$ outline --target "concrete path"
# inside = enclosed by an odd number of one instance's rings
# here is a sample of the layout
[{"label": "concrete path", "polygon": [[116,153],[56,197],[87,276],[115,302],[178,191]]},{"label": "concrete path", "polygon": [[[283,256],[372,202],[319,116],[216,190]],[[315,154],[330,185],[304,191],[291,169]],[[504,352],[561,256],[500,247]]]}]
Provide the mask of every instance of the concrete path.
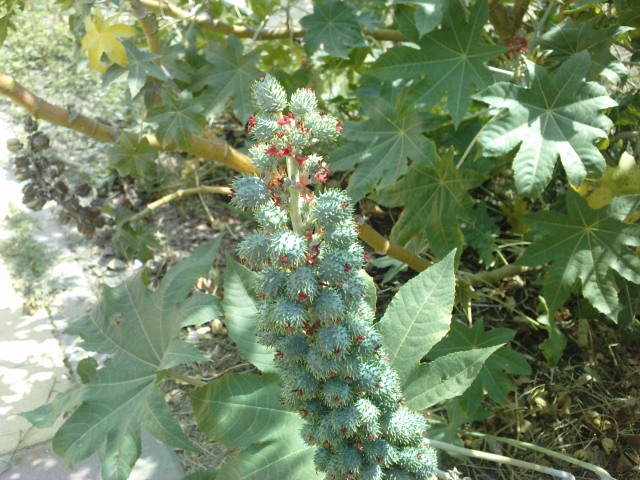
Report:
[{"label": "concrete path", "polygon": [[[24,299],[14,290],[10,271],[0,257],[0,480],[95,480],[101,478],[99,454],[77,465],[72,471],[65,470],[64,461],[52,451],[50,441],[60,423],[49,429],[37,429],[18,414],[41,406],[69,387],[73,381],[67,366],[87,355],[75,346],[77,339],[63,336],[60,332],[69,321],[87,312],[95,300],[91,285],[69,246],[64,232],[54,218],[51,207],[40,212],[28,212],[38,222],[34,239],[44,245],[55,260],[52,265],[51,279],[55,279],[54,288],[56,292],[48,312],[43,310],[33,315],[24,315],[23,310]],[[174,452],[148,435],[143,438],[143,453],[129,479],[136,480],[177,480],[183,477],[183,470]],[[14,136],[0,110],[0,241],[11,238],[12,232],[8,229],[5,221],[11,205],[26,211],[21,204],[21,185],[12,177],[5,140]]]}]

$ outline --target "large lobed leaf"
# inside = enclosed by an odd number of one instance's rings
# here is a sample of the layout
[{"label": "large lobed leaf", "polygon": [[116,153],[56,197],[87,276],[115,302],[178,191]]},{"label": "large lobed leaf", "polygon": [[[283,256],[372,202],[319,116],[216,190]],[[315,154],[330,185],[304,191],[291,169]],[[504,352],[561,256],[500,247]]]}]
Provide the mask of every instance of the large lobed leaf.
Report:
[{"label": "large lobed leaf", "polygon": [[241,353],[246,357],[248,361],[264,373],[277,373],[273,359],[274,351],[258,343],[256,336],[259,330],[257,325],[258,317],[258,300],[254,292],[257,274],[235,261],[230,256],[226,260],[228,266],[225,278],[223,305],[229,336],[233,339]]},{"label": "large lobed leaf", "polygon": [[158,155],[158,150],[151,147],[146,137],[142,137],[139,142],[135,142],[127,135],[121,135],[120,139],[107,152],[108,158],[112,166],[116,168],[119,175],[124,176],[130,175],[133,178],[142,178],[149,177],[154,172]]},{"label": "large lobed leaf", "polygon": [[322,3],[314,3],[314,13],[301,18],[300,24],[308,30],[305,36],[304,48],[310,55],[322,48],[326,54],[342,58],[348,58],[349,50],[354,47],[367,47],[354,9],[346,3],[338,0],[329,0]]},{"label": "large lobed leaf", "polygon": [[314,480],[320,478],[316,472],[313,460],[315,448],[305,444],[299,433],[303,423],[298,413],[282,410],[279,401],[281,386],[277,375],[227,374],[221,379],[213,382],[191,396],[197,421],[202,431],[213,439],[231,447],[243,450],[217,472],[217,478],[228,480],[255,480],[288,478]]},{"label": "large lobed leaf", "polygon": [[588,177],[597,177],[604,171],[605,161],[593,142],[605,138],[613,123],[599,111],[616,105],[602,85],[584,80],[590,66],[589,54],[584,50],[563,63],[551,78],[545,69],[535,64],[529,64],[530,88],[525,88],[504,82],[494,84],[475,97],[499,111],[504,110],[505,114],[487,125],[479,138],[485,154],[492,156],[504,154],[520,145],[513,163],[517,190],[520,194],[538,196],[550,181],[558,156],[571,183],[578,186]]},{"label": "large lobed leaf", "polygon": [[484,63],[495,58],[506,50],[501,47],[488,45],[482,40],[483,30],[488,19],[489,11],[487,2],[479,1],[472,7],[467,22],[464,5],[458,0],[448,0],[444,3],[442,28],[428,35],[418,42],[419,50],[408,46],[397,46],[382,55],[373,66],[373,74],[385,80],[394,80],[400,78],[414,78],[426,75],[426,78],[413,87],[414,94],[408,102],[419,108],[429,108],[437,104],[446,94],[449,113],[456,127],[460,124],[472,101],[471,97],[474,87],[483,88],[492,83],[492,77]]},{"label": "large lobed leaf", "polygon": [[435,157],[434,145],[423,136],[424,122],[421,115],[405,111],[402,105],[395,106],[383,95],[374,96],[367,94],[361,96],[363,111],[370,119],[360,122],[346,122],[344,129],[344,138],[354,141],[331,154],[331,168],[338,170],[345,170],[357,165],[356,169],[350,178],[347,190],[351,198],[355,201],[362,199],[376,187],[381,188],[392,184],[407,171],[408,159],[425,162]]},{"label": "large lobed leaf", "polygon": [[454,252],[450,252],[445,258],[405,284],[393,298],[383,317],[377,326],[383,336],[388,357],[392,367],[398,372],[402,385],[406,381],[411,371],[415,369],[424,355],[445,336],[449,328],[455,296]]},{"label": "large lobed leaf", "polygon": [[638,196],[616,197],[608,207],[592,211],[586,200],[569,190],[566,200],[567,213],[554,211],[542,212],[524,216],[523,220],[534,229],[539,236],[526,250],[519,262],[524,265],[538,266],[550,263],[543,284],[543,293],[551,315],[563,304],[570,294],[577,280],[581,281],[583,295],[598,310],[616,321],[620,307],[614,271],[628,281],[638,284],[640,280],[640,260],[634,248],[640,247],[640,225],[624,223],[625,218],[636,209],[640,201]]},{"label": "large lobed leaf", "polygon": [[[470,388],[469,391],[475,394],[464,400],[469,404],[482,404],[485,391],[491,399],[500,404],[504,404],[507,400],[508,394],[515,389],[505,374],[520,375],[529,375],[532,370],[522,354],[506,348],[499,349],[486,360],[474,382],[478,384],[478,388]],[[452,323],[449,333],[436,345],[432,348],[428,355],[428,359],[435,359],[453,353],[503,345],[514,339],[515,331],[505,328],[494,328],[490,330],[485,330],[483,320],[478,320],[470,328],[459,322]]]},{"label": "large lobed leaf", "polygon": [[193,346],[177,339],[181,323],[191,323],[191,318],[202,318],[201,311],[219,312],[218,299],[209,295],[209,302],[204,302],[201,296],[188,297],[197,278],[206,275],[213,259],[217,256],[220,242],[220,238],[193,251],[191,256],[175,265],[165,276],[157,290],[151,292],[144,283],[141,271],[117,287],[105,287],[101,300],[88,316],[71,324],[66,333],[82,336],[84,349],[110,356],[101,369],[93,359],[81,362],[78,371],[83,383],[59,397],[54,402],[24,415],[37,426],[49,426],[60,414],[71,414],[53,438],[53,449],[72,466],[92,454],[106,442],[102,474],[104,480],[126,479],[140,454],[142,427],[173,448],[194,450],[194,446],[173,418],[156,383],[160,372],[186,362],[208,360]]},{"label": "large lobed leaf", "polygon": [[153,122],[158,124],[156,135],[162,146],[165,147],[175,142],[182,151],[188,151],[193,143],[193,136],[201,134],[207,119],[202,114],[203,108],[185,93],[178,96],[171,95],[163,92],[162,97],[164,103],[150,110],[147,116],[147,121]]},{"label": "large lobed leaf", "polygon": [[475,171],[458,169],[454,164],[452,156],[448,155],[437,160],[432,167],[413,163],[405,176],[391,186],[381,191],[375,196],[375,200],[384,206],[391,207],[403,206],[404,210],[391,233],[392,240],[402,245],[406,244],[410,239],[424,231],[431,248],[441,258],[454,248],[461,250],[463,239],[459,220],[466,217],[473,201],[467,191],[482,184],[485,178]]},{"label": "large lobed leaf", "polygon": [[203,93],[198,99],[208,113],[219,113],[226,107],[230,100],[233,100],[233,112],[243,124],[248,121],[253,111],[250,89],[253,83],[261,74],[257,67],[261,55],[257,50],[244,54],[242,43],[234,36],[230,36],[225,45],[218,43],[212,44],[207,50],[205,56],[208,63],[201,68],[197,73],[193,84],[190,88],[196,91],[204,89]]},{"label": "large lobed leaf", "polygon": [[598,75],[603,75],[612,82],[619,82],[627,73],[625,66],[616,58],[611,53],[612,44],[622,35],[632,29],[628,27],[613,26],[602,30],[595,29],[589,22],[576,22],[571,18],[567,18],[542,36],[539,41],[540,46],[551,51],[547,59],[561,62],[582,51],[588,51],[591,57],[592,63],[589,73],[594,80]]}]

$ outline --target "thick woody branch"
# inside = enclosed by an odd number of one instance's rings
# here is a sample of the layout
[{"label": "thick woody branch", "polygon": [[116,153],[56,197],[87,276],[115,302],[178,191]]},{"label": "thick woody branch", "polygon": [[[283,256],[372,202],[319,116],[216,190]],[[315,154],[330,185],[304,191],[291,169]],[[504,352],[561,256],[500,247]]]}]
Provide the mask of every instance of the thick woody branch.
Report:
[{"label": "thick woody branch", "polygon": [[142,4],[140,0],[130,0],[129,2],[132,8],[133,14],[138,20],[145,36],[149,48],[149,52],[158,56],[161,52],[158,36],[158,30],[157,21],[154,14],[153,14]]},{"label": "thick woody branch", "polygon": [[[34,117],[73,130],[100,141],[110,143],[116,143],[121,135],[128,135],[133,143],[140,141],[138,134],[122,131],[117,128],[94,120],[73,110],[68,110],[52,104],[34,94],[25,88],[12,77],[0,72],[0,94],[7,96],[15,103],[26,109]],[[228,145],[224,140],[217,138],[212,140],[199,136],[194,136],[192,146],[188,153],[206,160],[219,162],[240,173],[252,173],[254,169],[250,159]],[[361,224],[359,235],[361,240],[373,248],[377,253],[387,255],[407,264],[411,268],[419,272],[425,270],[431,265],[428,261],[397,245],[392,243],[369,225]],[[491,284],[496,283],[505,278],[522,272],[523,268],[509,265],[492,271],[475,274],[460,274],[460,281],[469,285]],[[196,189],[185,189],[150,204],[151,210],[141,212],[145,216],[165,204],[186,195],[204,193]],[[163,149],[154,134],[145,135],[151,147],[164,151],[179,151],[176,145],[170,145]],[[208,189],[206,193],[228,193],[221,187],[199,187]]]},{"label": "thick woody branch", "polygon": [[[199,14],[195,15],[169,2],[161,0],[140,0],[141,3],[150,10],[163,15],[169,16],[176,19],[190,21],[205,29],[227,35],[234,35],[240,38],[250,38],[260,40],[265,40],[299,38],[304,37],[308,30],[301,28],[277,28],[257,30],[250,28],[232,25],[226,23],[219,20],[211,19],[207,14]],[[380,41],[390,41],[399,42],[409,40],[404,35],[397,31],[384,29],[376,30],[363,29],[363,33]]]},{"label": "thick woody branch", "polygon": [[[69,129],[77,131],[91,138],[104,142],[112,143],[117,142],[121,135],[127,135],[134,144],[139,141],[138,133],[124,132],[117,128],[94,120],[73,110],[65,109],[47,102],[26,89],[12,77],[0,72],[0,93],[8,97],[16,103],[26,109],[32,116]],[[218,138],[210,139],[199,136],[194,136],[192,146],[189,153],[207,160],[221,163],[239,172],[248,173],[254,171],[250,159],[231,147],[223,140]],[[180,151],[176,144],[172,144],[162,147],[154,134],[146,134],[146,138],[152,147],[164,151]]]}]

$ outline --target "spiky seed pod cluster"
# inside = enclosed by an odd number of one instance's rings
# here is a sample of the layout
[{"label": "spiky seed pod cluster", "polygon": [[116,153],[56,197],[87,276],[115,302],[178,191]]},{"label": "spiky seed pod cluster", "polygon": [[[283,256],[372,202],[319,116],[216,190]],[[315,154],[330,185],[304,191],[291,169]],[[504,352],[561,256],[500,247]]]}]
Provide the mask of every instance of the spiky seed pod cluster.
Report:
[{"label": "spiky seed pod cluster", "polygon": [[342,124],[332,116],[318,112],[315,94],[309,89],[297,90],[288,102],[284,89],[272,77],[264,77],[254,84],[252,94],[257,115],[250,119],[249,130],[258,143],[250,151],[258,176],[240,176],[233,182],[233,203],[254,213],[259,228],[239,245],[239,255],[243,263],[260,272],[258,280],[260,342],[275,349],[275,359],[283,378],[283,406],[300,413],[306,422],[301,434],[307,443],[316,447],[315,466],[331,480],[424,479],[433,474],[436,464],[435,452],[424,444],[426,426],[423,416],[405,409],[397,375],[385,356],[381,336],[373,326],[374,312],[365,300],[365,283],[357,272],[363,267],[364,252],[357,240],[357,228],[350,199],[342,190],[326,189],[317,195],[307,187],[326,182],[329,169],[324,159],[308,151],[317,143],[335,140],[342,130]]}]

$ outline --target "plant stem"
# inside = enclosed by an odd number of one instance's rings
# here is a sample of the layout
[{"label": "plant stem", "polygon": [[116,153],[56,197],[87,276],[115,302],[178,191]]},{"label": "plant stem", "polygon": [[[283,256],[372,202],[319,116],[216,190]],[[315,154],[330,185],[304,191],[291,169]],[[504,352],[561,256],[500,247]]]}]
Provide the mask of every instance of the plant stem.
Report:
[{"label": "plant stem", "polygon": [[179,381],[193,386],[199,388],[201,388],[207,385],[207,382],[185,375],[176,372],[172,370],[168,370],[169,376]]},{"label": "plant stem", "polygon": [[500,455],[460,447],[436,440],[426,439],[426,443],[435,448],[454,453],[470,457],[508,465],[525,469],[532,470],[566,480],[575,480],[575,476],[571,473],[523,461]]},{"label": "plant stem", "polygon": [[300,193],[294,182],[298,182],[299,169],[296,160],[292,157],[288,157],[286,163],[288,176],[292,184],[289,188],[289,209],[293,231],[298,235],[302,236],[304,233],[304,229],[300,212]]},{"label": "plant stem", "polygon": [[157,200],[147,205],[145,209],[129,218],[127,222],[131,223],[139,221],[149,216],[156,210],[172,202],[188,196],[203,194],[203,193],[214,194],[231,195],[232,191],[229,187],[211,186],[200,186],[198,187],[184,189],[180,189]]},{"label": "plant stem", "polygon": [[[138,20],[145,36],[149,48],[149,52],[156,55],[161,55],[161,50],[158,38],[158,29],[156,20],[154,15],[152,15],[146,7],[138,0],[129,0],[134,15]],[[154,61],[157,65],[161,65],[161,59],[159,58]]]},{"label": "plant stem", "polygon": [[581,461],[569,456],[527,442],[475,432],[469,431],[463,431],[462,433],[470,436],[492,440],[508,444],[520,448],[532,450],[577,466],[590,471],[598,475],[601,480],[615,480],[607,471],[600,467]]}]

